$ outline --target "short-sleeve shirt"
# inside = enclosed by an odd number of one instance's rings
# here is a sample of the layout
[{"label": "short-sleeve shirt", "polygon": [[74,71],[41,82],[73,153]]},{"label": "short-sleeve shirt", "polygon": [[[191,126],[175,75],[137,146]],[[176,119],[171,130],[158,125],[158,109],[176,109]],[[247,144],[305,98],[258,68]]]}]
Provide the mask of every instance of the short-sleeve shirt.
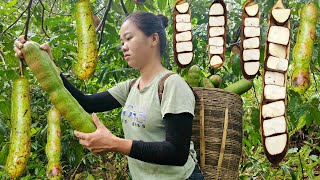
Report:
[{"label": "short-sleeve shirt", "polygon": [[[176,114],[186,112],[194,115],[195,99],[192,91],[183,78],[176,74],[169,76],[164,83],[164,89],[162,97],[161,104],[159,99],[158,88],[159,82],[163,76],[164,76],[172,71],[166,70],[158,74],[147,86],[140,90],[138,88],[140,77],[136,81],[129,92],[130,83],[132,80],[123,81],[107,91],[124,107],[121,113],[121,118],[125,139],[140,140],[146,142],[161,142],[166,140],[165,130],[165,126],[163,118],[165,114],[170,113]],[[191,140],[188,159],[184,166],[180,166],[162,165],[144,162],[130,157],[128,157],[128,163],[131,176],[135,180],[147,180],[164,179],[168,180],[187,179],[192,173],[196,163],[196,152],[195,152],[193,143]]]}]

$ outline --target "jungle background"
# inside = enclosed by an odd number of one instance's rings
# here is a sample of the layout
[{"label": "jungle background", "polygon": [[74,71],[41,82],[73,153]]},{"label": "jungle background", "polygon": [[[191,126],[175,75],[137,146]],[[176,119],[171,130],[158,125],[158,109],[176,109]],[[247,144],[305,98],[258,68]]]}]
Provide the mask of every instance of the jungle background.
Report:
[{"label": "jungle background", "polygon": [[[74,85],[83,91],[90,94],[106,90],[119,82],[140,76],[137,71],[129,67],[123,57],[119,35],[119,30],[123,19],[127,13],[138,11],[146,11],[163,14],[169,18],[169,26],[167,30],[168,46],[162,62],[165,67],[184,76],[187,70],[180,69],[173,60],[172,39],[172,16],[174,0],[91,0],[97,24],[106,17],[105,25],[102,33],[100,28],[97,32],[97,41],[101,40],[101,46],[99,50],[99,62],[93,77],[84,81],[77,80],[70,70],[77,59],[77,39],[75,31],[75,25],[74,10],[77,0],[34,0],[31,10],[31,18],[28,36],[31,40],[41,43],[48,42],[51,46],[55,62]],[[254,88],[242,96],[244,105],[243,128],[244,133],[242,157],[239,167],[240,179],[320,179],[320,82],[320,24],[318,20],[317,29],[317,39],[314,46],[311,67],[311,86],[305,94],[301,96],[291,90],[290,83],[288,85],[287,119],[290,138],[290,144],[288,152],[285,158],[278,167],[272,167],[265,157],[260,136],[259,104],[261,99],[262,86],[261,75],[254,79]],[[13,80],[18,77],[18,60],[14,57],[13,46],[14,40],[24,32],[27,15],[26,11],[29,0],[0,0],[0,162],[0,179],[7,178],[4,171],[4,166],[8,151],[10,130],[10,122],[11,88]],[[68,123],[63,120],[62,127],[62,162],[64,179],[128,179],[126,158],[122,155],[117,153],[105,153],[101,155],[93,155],[82,147],[79,143]],[[35,78],[27,68],[26,75],[31,84],[32,136],[32,143],[31,154],[26,171],[21,179],[45,179],[46,165],[45,147],[46,143],[46,115],[52,104],[47,93],[42,90]],[[224,67],[215,73],[223,77],[222,88],[242,78],[239,55],[240,29],[243,0],[225,0],[228,12],[228,28],[226,61]],[[191,5],[193,29],[193,41],[195,57],[192,64],[198,64],[206,76],[211,75],[207,53],[207,37],[208,9],[213,1],[209,0],[187,0]],[[291,50],[294,46],[299,24],[299,10],[310,0],[283,0],[284,5],[291,9]],[[272,0],[256,0],[260,7],[261,19],[261,65],[263,62],[268,13],[276,1]],[[112,111],[98,114],[103,123],[117,136],[123,137],[120,118],[120,108]],[[313,0],[314,3],[320,7],[320,0]]]}]

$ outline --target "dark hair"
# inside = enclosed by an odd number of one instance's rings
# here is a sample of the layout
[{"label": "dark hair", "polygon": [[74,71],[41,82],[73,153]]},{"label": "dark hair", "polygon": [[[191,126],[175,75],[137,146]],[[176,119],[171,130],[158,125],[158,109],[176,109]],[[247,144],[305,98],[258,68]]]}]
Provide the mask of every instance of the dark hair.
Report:
[{"label": "dark hair", "polygon": [[159,34],[160,46],[160,55],[162,56],[165,50],[166,46],[166,40],[167,42],[165,29],[168,25],[168,18],[160,14],[156,15],[152,13],[146,12],[136,12],[127,16],[123,21],[124,22],[128,20],[129,20],[136,24],[139,29],[148,37],[155,33]]}]

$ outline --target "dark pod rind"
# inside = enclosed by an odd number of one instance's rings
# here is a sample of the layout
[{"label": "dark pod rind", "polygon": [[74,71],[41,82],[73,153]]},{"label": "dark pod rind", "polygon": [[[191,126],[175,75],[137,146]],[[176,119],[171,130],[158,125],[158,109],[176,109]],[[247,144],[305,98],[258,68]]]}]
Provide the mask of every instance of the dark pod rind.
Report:
[{"label": "dark pod rind", "polygon": [[[222,0],[215,0],[211,5],[208,12],[208,17],[213,16],[209,14],[211,6],[216,3],[217,3],[221,4],[224,10],[224,15],[223,13],[225,23],[223,27],[224,27],[224,34],[222,36],[224,41],[223,48],[223,53],[219,55],[222,60],[222,63],[216,66],[212,66],[211,64],[211,67],[219,69],[220,68],[224,65],[225,59],[226,49],[226,45],[227,25],[227,9],[224,1]],[[208,47],[209,65],[211,61],[211,59],[214,55],[210,53],[210,46],[208,42]],[[209,38],[211,38],[210,34],[209,33],[210,27],[209,22],[207,27],[208,31],[208,40],[209,42]]]},{"label": "dark pod rind", "polygon": [[[265,49],[264,68],[262,75],[263,81],[262,79],[263,85],[262,98],[260,106],[260,130],[263,147],[267,158],[272,164],[277,165],[280,163],[285,156],[287,152],[288,148],[289,140],[287,125],[286,126],[286,132],[281,134],[286,134],[287,138],[286,145],[282,152],[278,154],[272,155],[267,151],[265,141],[267,137],[264,134],[263,124],[264,120],[266,120],[267,119],[262,116],[262,106],[274,101],[266,100],[264,96],[265,82],[265,77],[266,71],[270,71],[267,67],[267,63],[269,55],[269,43],[270,42],[266,41]],[[271,12],[269,13],[267,33],[267,38],[265,39],[268,39],[269,30],[272,25],[277,25],[271,17]],[[274,6],[272,9],[277,8],[284,8],[283,4],[282,4],[281,0],[279,0]],[[286,59],[289,59],[290,47],[290,42],[289,42],[286,48],[287,50]],[[285,74],[284,75],[284,87],[286,87],[287,81],[287,71],[281,73]],[[290,31],[290,22],[289,20],[284,24],[281,26],[288,28]],[[285,107],[287,103],[287,98],[281,100],[284,101]],[[286,118],[286,111],[285,111],[283,116]],[[280,100],[275,100],[278,101]]]},{"label": "dark pod rind", "polygon": [[[176,39],[176,35],[179,33],[176,28],[176,16],[180,14],[189,14],[191,19],[191,16],[190,5],[186,13],[181,13],[177,10],[176,6],[180,4],[187,3],[183,0],[177,0],[174,6],[175,6],[173,12],[173,46],[174,56],[174,60],[179,67],[184,68],[188,67],[192,62],[192,59],[191,62],[188,64],[184,64],[186,65],[181,64],[178,59],[178,54],[176,47],[177,42]],[[191,33],[191,44],[193,39],[192,34],[192,27],[190,31]],[[193,53],[193,49],[192,51],[182,52],[180,53],[186,53],[190,52]],[[187,42],[189,42],[188,40]]]},{"label": "dark pod rind", "polygon": [[[241,32],[240,39],[241,37],[240,46],[240,64],[243,76],[247,79],[250,80],[250,79],[254,79],[256,75],[257,75],[259,71],[254,75],[248,75],[245,70],[244,65],[245,63],[243,59],[243,52],[244,50],[243,45],[243,41],[246,39],[244,34],[244,30],[245,26],[244,24],[245,18],[249,17],[253,17],[261,19],[260,18],[260,13],[258,9],[258,13],[254,16],[249,16],[246,12],[245,8],[248,6],[254,5],[258,3],[256,3],[251,0],[247,2],[244,5],[242,12],[242,17]],[[259,38],[259,43],[260,44],[260,39],[261,35],[257,37]],[[256,62],[254,61],[245,61],[248,62]],[[260,49],[260,45],[259,46],[257,49]],[[259,62],[261,61],[259,60],[258,60]]]}]

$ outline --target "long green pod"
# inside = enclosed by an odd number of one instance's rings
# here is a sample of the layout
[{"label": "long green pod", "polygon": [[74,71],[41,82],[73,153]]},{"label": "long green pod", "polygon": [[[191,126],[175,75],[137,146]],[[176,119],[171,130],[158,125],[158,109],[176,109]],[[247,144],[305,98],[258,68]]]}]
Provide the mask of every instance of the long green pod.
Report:
[{"label": "long green pod", "polygon": [[310,70],[309,68],[312,57],[314,42],[316,38],[316,26],[318,18],[318,11],[317,6],[312,3],[308,3],[301,9],[300,16],[300,23],[296,43],[293,49],[293,72],[291,78],[291,84],[294,91],[303,94],[310,86]]},{"label": "long green pod", "polygon": [[30,142],[31,130],[31,122],[30,99],[30,89],[28,80],[24,77],[20,77],[13,82],[11,101],[11,123],[10,142],[9,153],[6,162],[5,168],[6,174],[12,178],[16,178],[22,175],[26,167],[30,154],[31,146]]},{"label": "long green pod", "polygon": [[253,84],[253,80],[248,80],[244,78],[230,85],[224,89],[224,90],[235,93],[239,95],[241,95],[248,91],[252,88]]},{"label": "long green pod", "polygon": [[78,60],[73,69],[74,74],[80,79],[87,79],[92,76],[95,70],[98,60],[97,44],[96,37],[96,32],[93,19],[92,18],[92,12],[89,0],[79,0],[76,5],[75,20],[76,18],[76,30],[78,42]]},{"label": "long green pod", "polygon": [[59,111],[59,110],[54,107],[48,112],[47,121],[48,126],[47,131],[47,143],[45,151],[46,151],[46,155],[48,160],[47,168],[47,172],[46,174],[49,180],[50,179],[57,179],[57,180],[61,178],[62,170],[62,168],[60,164],[61,148],[61,129],[60,125],[61,121],[61,115]]},{"label": "long green pod", "polygon": [[42,88],[49,94],[50,98],[54,105],[71,125],[75,129],[82,132],[94,132],[96,129],[96,127],[92,121],[92,117],[85,111],[77,101],[64,86],[61,78],[54,63],[50,58],[48,54],[44,51],[40,50],[38,43],[31,41],[27,41],[24,45],[22,52],[25,60],[28,66],[39,82]]}]

